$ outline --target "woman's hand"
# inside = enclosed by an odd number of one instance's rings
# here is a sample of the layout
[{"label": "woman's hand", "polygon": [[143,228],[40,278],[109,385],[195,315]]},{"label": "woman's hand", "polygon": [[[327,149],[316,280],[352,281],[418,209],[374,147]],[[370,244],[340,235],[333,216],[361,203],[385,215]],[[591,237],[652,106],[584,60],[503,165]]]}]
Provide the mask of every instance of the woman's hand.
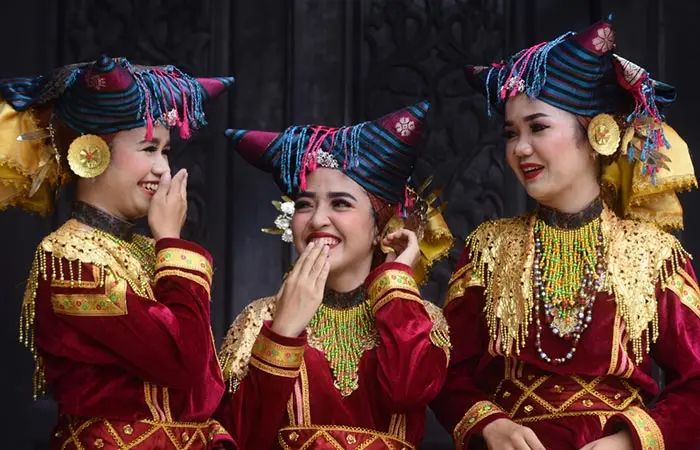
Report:
[{"label": "woman's hand", "polygon": [[519,425],[512,421],[507,419],[497,419],[482,429],[482,435],[486,442],[489,450],[546,450],[533,431],[529,428]]},{"label": "woman's hand", "polygon": [[631,433],[625,429],[615,434],[599,439],[584,446],[579,450],[634,450],[634,442]]},{"label": "woman's hand", "polygon": [[295,337],[301,335],[321,304],[330,267],[329,256],[329,246],[310,242],[299,257],[294,267],[284,282],[278,294],[277,307],[271,330],[282,336]]},{"label": "woman's hand", "polygon": [[186,219],[187,211],[187,171],[182,169],[171,179],[169,172],[162,175],[159,182],[158,188],[151,201],[148,214],[148,223],[154,238],[157,240],[164,238],[179,238],[181,231]]},{"label": "woman's hand", "polygon": [[387,254],[385,262],[397,262],[402,263],[412,268],[416,265],[420,256],[420,250],[418,240],[416,234],[412,231],[406,229],[402,229],[388,234],[383,238],[382,243],[385,247],[390,247],[393,251]]}]

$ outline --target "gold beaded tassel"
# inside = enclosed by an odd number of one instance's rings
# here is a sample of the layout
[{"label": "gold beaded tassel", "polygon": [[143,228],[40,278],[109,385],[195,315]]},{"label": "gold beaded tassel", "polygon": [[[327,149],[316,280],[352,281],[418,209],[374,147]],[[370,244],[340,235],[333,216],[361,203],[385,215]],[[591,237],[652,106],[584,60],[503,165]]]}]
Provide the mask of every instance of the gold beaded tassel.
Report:
[{"label": "gold beaded tassel", "polygon": [[378,335],[376,331],[374,317],[368,300],[356,306],[345,309],[333,309],[323,304],[309,323],[310,332],[309,345],[323,352],[329,364],[335,380],[334,384],[343,396],[347,396],[357,389],[359,377],[358,372],[360,360],[364,351],[374,348],[378,342]]},{"label": "gold beaded tassel", "polygon": [[35,320],[35,304],[36,296],[39,284],[39,277],[42,276],[46,279],[46,256],[43,250],[38,249],[35,256],[27,283],[20,316],[19,340],[24,346],[30,350],[35,362],[35,367],[33,379],[33,396],[34,400],[45,393],[46,389],[46,381],[42,359],[38,354],[36,349],[34,328]]}]

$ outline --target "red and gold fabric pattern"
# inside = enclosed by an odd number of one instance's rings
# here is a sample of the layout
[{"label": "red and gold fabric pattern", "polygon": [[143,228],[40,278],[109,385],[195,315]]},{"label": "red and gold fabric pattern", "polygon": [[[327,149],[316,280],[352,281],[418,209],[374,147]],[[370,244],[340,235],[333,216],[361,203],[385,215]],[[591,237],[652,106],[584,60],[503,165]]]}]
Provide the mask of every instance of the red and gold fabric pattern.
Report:
[{"label": "red and gold fabric pattern", "polygon": [[318,450],[407,450],[415,450],[415,446],[404,440],[392,435],[362,428],[337,426],[310,426],[306,427],[286,427],[278,431],[278,443],[283,450],[299,450],[312,448]]},{"label": "red and gold fabric pattern", "polygon": [[61,416],[51,438],[51,447],[69,450],[95,449],[112,450],[144,450],[157,448],[165,450],[195,450],[226,449],[230,448],[231,437],[217,421],[211,420],[202,423],[188,422],[158,422],[149,420],[131,421],[110,420],[99,418],[84,418],[72,416]]}]

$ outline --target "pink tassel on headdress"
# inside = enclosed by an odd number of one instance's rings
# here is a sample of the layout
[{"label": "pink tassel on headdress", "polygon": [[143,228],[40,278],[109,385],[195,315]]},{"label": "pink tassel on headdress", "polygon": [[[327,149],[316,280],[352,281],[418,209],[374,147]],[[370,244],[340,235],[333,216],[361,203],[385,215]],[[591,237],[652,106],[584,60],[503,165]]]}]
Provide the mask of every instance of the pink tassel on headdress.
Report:
[{"label": "pink tassel on headdress", "polygon": [[[533,54],[541,47],[547,43],[545,41],[525,50],[521,56],[515,62],[512,66],[511,70],[503,85],[504,87],[500,94],[501,100],[505,100],[506,96],[513,97],[519,93],[517,88],[513,89],[512,88],[508,94],[506,87],[516,73],[516,72],[525,73],[529,62]],[[519,63],[524,60],[522,65]]]}]

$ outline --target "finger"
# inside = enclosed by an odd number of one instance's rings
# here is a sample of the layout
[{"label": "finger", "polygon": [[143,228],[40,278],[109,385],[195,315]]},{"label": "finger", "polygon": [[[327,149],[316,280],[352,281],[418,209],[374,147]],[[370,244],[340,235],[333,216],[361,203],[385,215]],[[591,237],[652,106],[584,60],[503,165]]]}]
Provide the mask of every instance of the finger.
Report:
[{"label": "finger", "polygon": [[309,275],[314,283],[316,279],[323,268],[325,263],[328,259],[329,251],[329,245],[324,245],[321,251],[317,257],[310,271]]},{"label": "finger", "polygon": [[299,256],[291,272],[288,277],[288,279],[294,278],[298,277],[306,260],[315,247],[315,243],[312,240],[304,249]]},{"label": "finger", "polygon": [[313,268],[315,263],[318,258],[322,253],[325,246],[317,243],[310,251],[299,272],[299,277],[302,279],[309,278],[310,273]]},{"label": "finger", "polygon": [[394,251],[392,251],[386,254],[385,262],[393,262],[396,260],[397,256],[396,252]]},{"label": "finger", "polygon": [[188,173],[189,172],[185,171],[184,178],[181,187],[181,196],[183,200],[187,200],[187,187],[188,177]]},{"label": "finger", "polygon": [[180,169],[172,179],[170,186],[169,185],[168,195],[177,194],[181,193],[181,186],[186,173],[186,169]]},{"label": "finger", "polygon": [[532,429],[526,428],[524,432],[524,439],[528,446],[527,448],[534,450],[546,450],[545,448],[536,435]]},{"label": "finger", "polygon": [[161,176],[156,193],[155,192],[154,197],[165,197],[169,189],[171,182],[171,176],[170,172],[166,172]]},{"label": "finger", "polygon": [[326,260],[323,265],[315,281],[315,287],[318,289],[324,289],[326,284],[330,269],[330,261]]}]

